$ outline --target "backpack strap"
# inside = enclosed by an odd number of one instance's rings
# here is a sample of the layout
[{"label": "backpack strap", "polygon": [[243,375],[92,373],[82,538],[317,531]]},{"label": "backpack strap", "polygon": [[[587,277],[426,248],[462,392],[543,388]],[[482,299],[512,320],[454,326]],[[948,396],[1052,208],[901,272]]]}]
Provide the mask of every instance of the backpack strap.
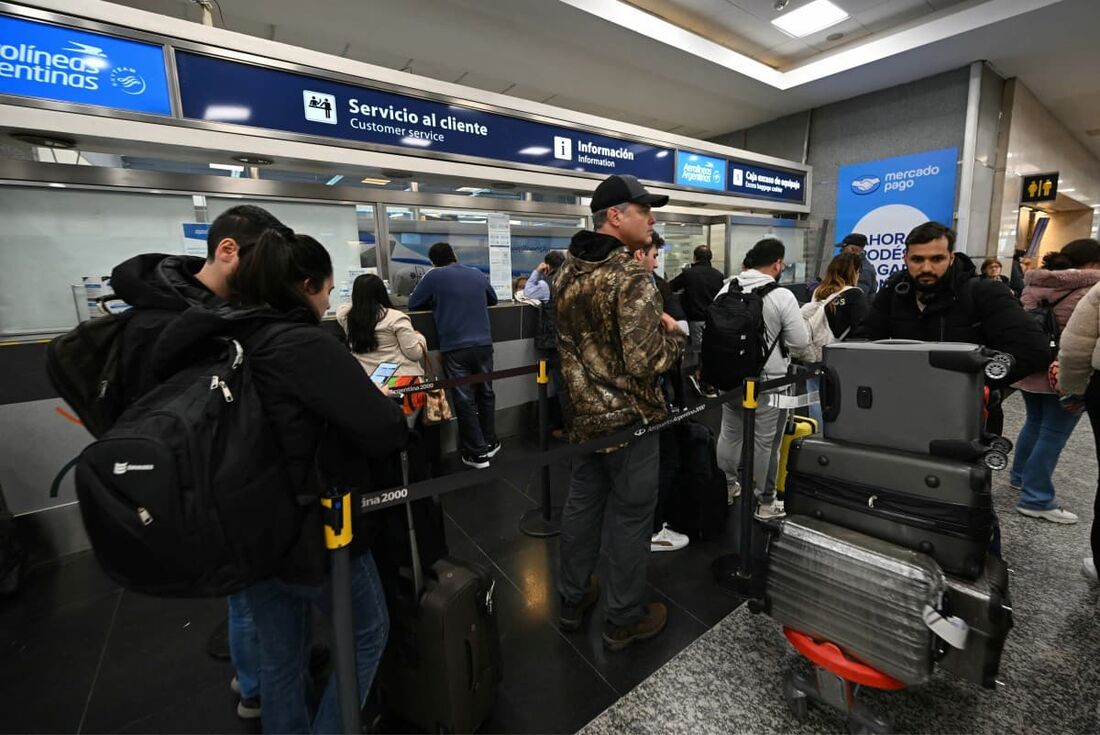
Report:
[{"label": "backpack strap", "polygon": [[[770,293],[779,287],[779,283],[773,280],[772,282],[754,289],[749,292],[760,296],[762,300]],[[782,327],[770,346],[765,353],[763,360],[765,365],[776,347],[781,341]],[[761,315],[762,322],[761,326],[766,336],[766,323],[763,319],[763,311]],[[788,356],[784,345],[781,349],[781,353],[784,357]],[[733,283],[739,283],[735,278]]]},{"label": "backpack strap", "polygon": [[844,293],[852,289],[858,288],[858,286],[847,286],[825,298],[822,302],[822,308],[826,307],[835,299]]},{"label": "backpack strap", "polygon": [[49,497],[54,498],[58,497],[61,484],[64,478],[79,462],[82,455],[79,454],[65,464],[56,475],[51,484],[49,492]]}]

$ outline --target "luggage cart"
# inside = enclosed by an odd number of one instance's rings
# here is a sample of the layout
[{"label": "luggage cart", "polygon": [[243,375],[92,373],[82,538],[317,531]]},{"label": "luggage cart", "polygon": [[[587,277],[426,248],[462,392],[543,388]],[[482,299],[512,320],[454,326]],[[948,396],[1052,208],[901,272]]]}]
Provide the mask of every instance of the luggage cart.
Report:
[{"label": "luggage cart", "polygon": [[848,656],[839,646],[827,641],[819,641],[800,631],[785,627],[784,634],[795,649],[814,665],[813,680],[798,671],[790,672],[784,684],[784,698],[796,720],[802,721],[807,717],[810,701],[839,711],[847,715],[848,732],[855,734],[885,734],[894,732],[890,720],[875,713],[857,698],[861,689],[867,687],[883,690],[899,690],[906,687],[904,683]]}]

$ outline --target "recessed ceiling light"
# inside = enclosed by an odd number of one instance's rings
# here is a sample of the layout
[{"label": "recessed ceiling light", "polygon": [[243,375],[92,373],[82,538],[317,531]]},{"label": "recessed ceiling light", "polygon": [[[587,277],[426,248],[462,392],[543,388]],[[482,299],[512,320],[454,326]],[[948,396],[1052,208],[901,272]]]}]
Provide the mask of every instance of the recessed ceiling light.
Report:
[{"label": "recessed ceiling light", "polygon": [[831,33],[826,38],[827,41],[832,42],[838,41],[844,37],[844,33]]},{"label": "recessed ceiling light", "polygon": [[413,178],[413,174],[410,172],[393,169],[382,169],[383,176],[393,179],[409,179]]},{"label": "recessed ceiling light", "polygon": [[386,178],[380,178],[369,177],[361,179],[361,183],[371,185],[384,186],[390,183],[390,179]]},{"label": "recessed ceiling light", "polygon": [[258,166],[269,165],[273,163],[273,160],[268,158],[258,156],[246,155],[233,156],[233,160],[246,164]]},{"label": "recessed ceiling light", "polygon": [[788,34],[797,38],[801,38],[812,34],[846,20],[849,16],[847,12],[828,0],[814,0],[808,4],[779,16],[771,21],[773,25]]}]

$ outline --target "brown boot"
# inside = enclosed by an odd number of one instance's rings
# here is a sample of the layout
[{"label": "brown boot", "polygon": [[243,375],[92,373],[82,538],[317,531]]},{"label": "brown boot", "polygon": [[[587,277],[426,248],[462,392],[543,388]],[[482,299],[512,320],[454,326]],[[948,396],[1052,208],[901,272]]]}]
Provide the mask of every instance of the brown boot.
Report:
[{"label": "brown boot", "polygon": [[604,646],[609,650],[614,651],[622,650],[634,642],[647,640],[656,636],[664,629],[667,623],[668,615],[667,607],[663,603],[655,602],[646,605],[646,616],[638,622],[629,625],[621,626],[606,624],[603,635]]},{"label": "brown boot", "polygon": [[598,576],[592,575],[589,580],[588,585],[579,602],[571,605],[562,600],[559,618],[559,628],[564,631],[571,632],[578,630],[581,626],[586,612],[597,602],[599,594]]}]

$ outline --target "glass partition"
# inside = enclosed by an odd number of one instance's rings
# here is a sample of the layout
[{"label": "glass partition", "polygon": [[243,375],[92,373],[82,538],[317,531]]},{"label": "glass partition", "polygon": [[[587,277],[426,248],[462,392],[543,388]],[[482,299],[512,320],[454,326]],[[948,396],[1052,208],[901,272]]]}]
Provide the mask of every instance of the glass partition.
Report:
[{"label": "glass partition", "polygon": [[86,305],[80,297],[86,279],[98,289],[115,265],[137,254],[152,252],[185,253],[184,223],[195,222],[195,206],[191,196],[72,190],[64,188],[30,188],[6,187],[0,196],[0,220],[5,224],[0,233],[0,335],[22,335],[63,331],[70,329],[86,316]]},{"label": "glass partition", "polygon": [[730,274],[736,274],[742,270],[742,261],[747,253],[755,243],[764,238],[775,238],[784,243],[786,250],[785,269],[780,281],[786,283],[804,283],[807,277],[806,250],[806,229],[794,226],[794,221],[783,220],[765,221],[760,224],[749,224],[732,222],[728,225],[731,248]]},{"label": "glass partition", "polygon": [[[450,243],[460,262],[489,273],[488,216],[494,212],[484,210],[448,209],[425,207],[386,207],[387,227],[389,235],[389,281],[393,294],[406,298],[431,266],[426,253],[433,243],[443,241]],[[530,275],[550,249],[567,250],[572,235],[584,225],[582,217],[563,217],[509,213],[511,239],[511,277]]]}]

